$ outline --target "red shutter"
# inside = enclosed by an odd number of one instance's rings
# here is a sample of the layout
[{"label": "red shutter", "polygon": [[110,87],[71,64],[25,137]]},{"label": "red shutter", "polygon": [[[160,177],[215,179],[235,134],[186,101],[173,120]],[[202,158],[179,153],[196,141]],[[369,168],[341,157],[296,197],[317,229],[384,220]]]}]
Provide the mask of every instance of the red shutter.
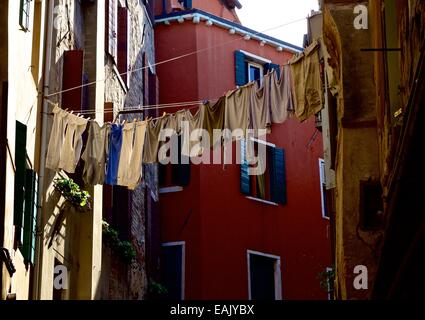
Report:
[{"label": "red shutter", "polygon": [[[118,10],[118,51],[117,64],[118,70],[120,74],[127,72],[127,67],[128,61],[127,63],[128,41],[127,37],[128,27],[128,12],[127,8],[123,7],[119,7]],[[122,78],[127,79],[127,75],[123,75]]]},{"label": "red shutter", "polygon": [[[63,57],[63,69],[62,90],[65,90],[77,87],[83,84],[83,50],[71,50],[69,51],[65,51]],[[82,104],[82,87],[62,93],[62,104],[63,108],[68,108],[69,110],[80,111]]]}]

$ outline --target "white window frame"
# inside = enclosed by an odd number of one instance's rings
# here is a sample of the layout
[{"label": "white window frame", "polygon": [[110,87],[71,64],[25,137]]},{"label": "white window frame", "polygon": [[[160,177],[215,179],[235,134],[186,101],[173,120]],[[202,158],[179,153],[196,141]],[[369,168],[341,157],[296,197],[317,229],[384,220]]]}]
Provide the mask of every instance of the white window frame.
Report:
[{"label": "white window frame", "polygon": [[[245,198],[262,203],[269,205],[276,206],[278,206],[278,203],[266,200],[252,196],[245,196]],[[250,140],[254,142],[260,143],[271,147],[276,148],[276,145],[272,143],[268,142],[264,140],[259,139],[252,137],[250,137]]]},{"label": "white window frame", "polygon": [[280,256],[278,256],[257,251],[251,250],[247,250],[247,259],[248,281],[248,299],[252,301],[251,290],[251,280],[250,275],[251,277],[250,269],[251,271],[250,262],[250,255],[256,255],[265,257],[270,258],[276,260],[274,266],[275,293],[275,300],[282,300],[282,286],[281,265],[281,261]]},{"label": "white window frame", "polygon": [[248,71],[247,69],[248,75],[248,82],[257,81],[257,80],[251,78],[250,68],[253,67],[258,68],[260,71],[260,85],[264,84],[263,83],[264,71],[264,66],[259,63],[251,61],[248,61],[248,67],[247,65]]},{"label": "white window frame", "polygon": [[[319,166],[320,186],[321,200],[322,218],[325,219],[329,220],[331,218],[328,216],[326,216],[325,199],[326,194],[325,196],[323,189],[323,185],[324,185],[326,189],[326,172],[325,163],[324,159],[320,158],[319,158],[318,162]],[[323,171],[322,169],[323,167]]]},{"label": "white window frame", "polygon": [[181,287],[181,291],[182,289],[181,296],[181,300],[184,300],[185,296],[185,241],[178,241],[174,242],[166,242],[161,244],[162,247],[179,246],[183,247],[182,248],[182,269],[181,282],[182,280]]},{"label": "white window frame", "polygon": [[159,188],[159,193],[161,194],[170,193],[179,192],[183,191],[183,187],[179,186],[168,186],[170,187],[165,187]]}]

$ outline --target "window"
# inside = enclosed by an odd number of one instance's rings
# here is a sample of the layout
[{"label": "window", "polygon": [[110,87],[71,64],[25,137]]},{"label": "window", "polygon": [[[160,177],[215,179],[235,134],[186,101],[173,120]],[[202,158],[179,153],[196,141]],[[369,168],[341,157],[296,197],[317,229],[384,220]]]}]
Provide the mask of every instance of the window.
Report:
[{"label": "window", "polygon": [[[190,160],[188,157],[181,155],[182,141],[182,135],[177,136],[179,149],[178,154],[179,164],[174,164],[164,165],[159,162],[159,180],[160,192],[170,192],[181,191],[183,187],[188,186],[190,182]],[[177,186],[181,188],[173,188]],[[171,153],[171,150],[167,151]]]},{"label": "window", "polygon": [[329,219],[329,215],[327,206],[326,195],[326,179],[325,162],[323,159],[319,159],[319,170],[320,180],[321,196],[322,216],[324,218]]},{"label": "window", "polygon": [[248,64],[248,80],[249,82],[253,81],[257,81],[258,86],[259,88],[262,84],[263,74],[263,66],[259,64],[251,62],[249,63]]},{"label": "window", "polygon": [[177,242],[163,243],[162,246],[162,263],[161,261],[163,282],[167,290],[167,299],[172,300],[184,300],[185,268],[185,242]]},{"label": "window", "polygon": [[118,61],[117,60],[117,42],[118,32],[117,28],[118,22],[117,23],[118,17],[118,9],[117,0],[106,0],[105,3],[105,44],[105,48],[107,53],[113,58],[114,62]]},{"label": "window", "polygon": [[124,5],[124,7],[118,6],[118,24],[117,28],[118,32],[117,38],[118,40],[117,55],[117,68],[120,75],[127,87],[129,86],[129,75],[128,71],[129,69],[128,63],[129,41],[129,32],[130,30],[129,25],[130,21],[129,17],[128,10]]},{"label": "window", "polygon": [[186,9],[191,9],[192,7],[192,0],[178,0],[179,3]]},{"label": "window", "polygon": [[16,124],[15,151],[15,165],[16,169],[15,176],[14,220],[15,230],[15,240],[16,244],[20,249],[25,261],[34,264],[35,252],[35,247],[36,223],[37,211],[38,181],[36,172],[31,169],[27,168],[26,137],[27,131],[27,127],[23,124],[17,121]]},{"label": "window", "polygon": [[280,257],[255,251],[247,250],[248,274],[248,291],[249,300],[282,300],[282,292],[280,262]]},{"label": "window", "polygon": [[20,12],[19,23],[22,28],[22,30],[27,31],[29,30],[30,16],[30,1],[32,0],[20,0]]},{"label": "window", "polygon": [[[286,204],[286,183],[285,160],[284,150],[276,147],[272,144],[252,138],[251,142],[253,145],[254,155],[258,160],[258,164],[252,164],[248,163],[247,154],[247,144],[246,140],[240,140],[241,148],[241,192],[251,199],[258,200],[271,204]],[[252,170],[258,166],[265,166],[263,175],[250,175],[250,169]],[[264,150],[265,147],[266,155],[265,163],[262,163],[261,158],[259,156],[259,150]]]},{"label": "window", "polygon": [[237,50],[239,51],[235,51],[235,82],[237,86],[242,86],[246,84],[251,81],[258,81],[258,84],[261,85],[263,76],[268,72],[272,70],[276,70],[279,78],[280,74],[280,65],[274,64],[269,60],[242,50]]},{"label": "window", "polygon": [[383,225],[383,211],[382,188],[379,181],[368,180],[370,181],[360,181],[360,227],[364,230],[375,230],[380,229]]},{"label": "window", "polygon": [[14,201],[14,216],[15,234],[15,238],[16,244],[20,247],[23,242],[23,234],[25,207],[25,198],[26,176],[26,146],[27,126],[17,121],[16,122],[15,150],[15,168],[16,166],[14,192],[15,196]]}]

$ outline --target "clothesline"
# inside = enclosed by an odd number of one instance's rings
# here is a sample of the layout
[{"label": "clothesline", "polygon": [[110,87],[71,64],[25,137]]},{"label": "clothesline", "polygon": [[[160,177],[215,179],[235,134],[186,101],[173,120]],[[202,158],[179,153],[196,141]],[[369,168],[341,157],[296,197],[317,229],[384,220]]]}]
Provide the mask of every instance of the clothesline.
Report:
[{"label": "clothesline", "polygon": [[[112,113],[116,111],[120,112],[133,111],[139,111],[150,110],[170,108],[174,108],[187,106],[198,105],[203,103],[207,100],[196,100],[198,101],[193,101],[181,102],[162,104],[144,105],[140,105],[127,108],[119,110],[112,108],[108,108],[101,110],[94,109],[84,110],[78,111],[78,114],[83,115],[87,115],[99,113]],[[50,100],[46,99],[47,102],[53,106],[57,104]],[[208,99],[208,101],[214,101],[219,99]]]},{"label": "clothesline", "polygon": [[[204,48],[191,52],[175,57],[152,64],[138,68],[133,69],[127,72],[119,73],[120,77],[129,74],[146,69],[150,67],[161,65],[170,62],[184,58],[198,53],[208,51],[232,43],[236,41],[244,40],[244,36],[236,39],[232,40],[216,45]],[[66,89],[49,94],[48,94],[43,97],[48,98],[63,93],[78,89],[95,84],[99,82],[103,82],[107,80],[107,77],[102,79],[96,80],[85,84]],[[308,18],[301,18],[303,19],[298,19],[278,26],[267,29],[263,31],[252,34],[254,36],[269,31],[273,30],[292,24],[293,24],[304,20]]]},{"label": "clothesline", "polygon": [[[69,173],[74,173],[80,159],[84,160],[83,180],[89,185],[100,184],[118,185],[133,189],[140,184],[143,173],[143,164],[157,163],[167,159],[167,152],[162,149],[165,144],[164,136],[170,131],[181,136],[180,154],[186,157],[201,157],[204,151],[210,148],[222,147],[224,156],[230,151],[229,144],[236,139],[245,139],[251,129],[254,134],[264,130],[270,134],[273,124],[281,124],[294,115],[302,122],[323,109],[323,90],[318,45],[316,41],[305,50],[307,55],[300,55],[290,61],[290,67],[284,67],[279,78],[276,71],[272,70],[265,75],[260,89],[254,81],[230,91],[221,97],[212,105],[199,101],[146,106],[134,110],[160,109],[180,106],[186,104],[199,104],[175,113],[165,113],[160,117],[146,119],[132,123],[109,123],[103,124],[70,114],[51,101],[55,106],[53,110],[54,116],[46,158],[46,167],[56,171],[63,170]],[[254,154],[252,147],[243,150],[245,159],[253,159]],[[86,129],[88,134],[83,155],[83,135]],[[199,107],[195,115],[188,110]],[[223,133],[218,136],[214,134],[217,129]],[[204,139],[204,132],[208,133],[208,139]],[[198,134],[198,130],[203,130],[202,136]]]}]

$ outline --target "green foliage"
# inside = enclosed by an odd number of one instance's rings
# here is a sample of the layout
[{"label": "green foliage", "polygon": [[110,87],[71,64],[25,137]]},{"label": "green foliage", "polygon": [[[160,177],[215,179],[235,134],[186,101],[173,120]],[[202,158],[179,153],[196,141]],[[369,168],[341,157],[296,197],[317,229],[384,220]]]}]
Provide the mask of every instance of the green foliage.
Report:
[{"label": "green foliage", "polygon": [[159,283],[154,281],[155,280],[151,280],[149,284],[148,290],[149,292],[150,293],[154,295],[160,296],[164,295],[168,293],[168,289],[166,287]]},{"label": "green foliage", "polygon": [[90,195],[87,191],[81,190],[79,185],[75,183],[72,179],[68,178],[56,178],[53,182],[56,189],[61,192],[62,196],[71,204],[76,208],[82,211],[85,209],[91,209],[89,198],[90,200]]},{"label": "green foliage", "polygon": [[123,260],[127,263],[131,263],[136,256],[136,252],[131,242],[127,241],[122,241],[119,239],[118,232],[109,225],[106,221],[102,221],[102,228],[103,240],[108,247],[109,247],[122,257]]}]

